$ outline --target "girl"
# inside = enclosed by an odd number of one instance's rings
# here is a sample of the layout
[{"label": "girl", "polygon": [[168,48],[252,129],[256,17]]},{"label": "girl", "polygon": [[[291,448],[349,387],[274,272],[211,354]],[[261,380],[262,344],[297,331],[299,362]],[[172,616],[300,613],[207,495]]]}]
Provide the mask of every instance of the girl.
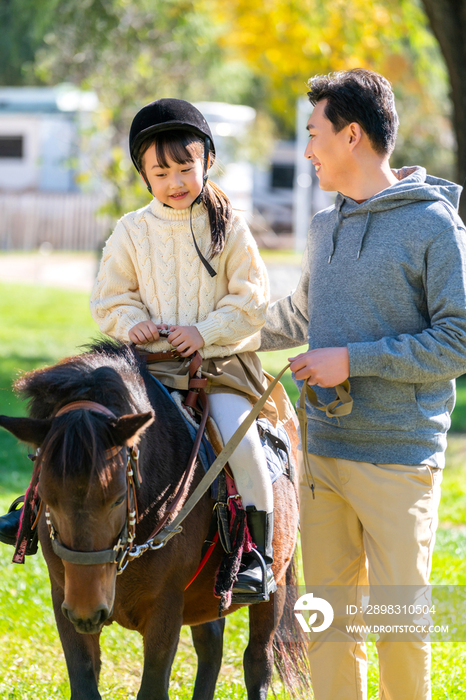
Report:
[{"label": "girl", "polygon": [[[232,211],[229,200],[220,188],[208,180],[207,172],[215,159],[215,149],[210,128],[202,114],[190,103],[176,99],[160,99],[144,107],[134,118],[130,133],[130,151],[133,162],[153,196],[150,205],[122,217],[105,246],[98,276],[91,295],[91,312],[101,331],[124,342],[131,341],[152,353],[175,347],[184,359],[198,349],[203,359],[202,376],[207,377],[210,409],[226,443],[268,385],[255,352],[260,344],[260,328],[264,323],[268,300],[267,274],[250,231],[242,218]],[[272,573],[273,495],[265,457],[256,427],[252,426],[229,461],[244,506],[251,535],[267,566],[268,592],[276,589]],[[262,587],[262,573],[255,559],[246,555],[233,593],[259,600]],[[150,371],[168,387],[187,390],[188,378],[187,360],[176,362],[160,362],[149,365]],[[274,423],[277,416],[272,400],[266,411]],[[169,330],[168,339],[161,339],[158,332],[163,328]]]}]

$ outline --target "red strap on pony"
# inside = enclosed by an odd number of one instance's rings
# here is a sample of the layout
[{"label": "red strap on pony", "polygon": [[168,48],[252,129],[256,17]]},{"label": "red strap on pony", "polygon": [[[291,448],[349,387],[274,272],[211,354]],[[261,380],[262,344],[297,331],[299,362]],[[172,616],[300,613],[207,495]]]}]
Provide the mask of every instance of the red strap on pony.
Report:
[{"label": "red strap on pony", "polygon": [[206,564],[211,555],[214,550],[215,546],[217,543],[219,536],[218,529],[215,534],[211,544],[208,549],[201,561],[195,573],[187,585],[186,585],[184,590],[187,590],[197,577],[202,570]]}]

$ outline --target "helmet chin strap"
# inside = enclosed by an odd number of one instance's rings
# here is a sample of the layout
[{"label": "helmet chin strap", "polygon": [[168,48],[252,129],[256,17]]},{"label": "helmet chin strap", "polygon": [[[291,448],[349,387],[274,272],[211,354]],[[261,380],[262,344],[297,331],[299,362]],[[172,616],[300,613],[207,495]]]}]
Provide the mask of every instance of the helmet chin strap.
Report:
[{"label": "helmet chin strap", "polygon": [[[202,263],[207,271],[211,277],[215,277],[217,273],[203,255],[200,250],[196,241],[193,230],[192,223],[192,211],[193,207],[196,202],[193,202],[190,207],[190,227],[192,235],[195,248],[198,255]],[[202,196],[202,190],[201,193]]]},{"label": "helmet chin strap", "polygon": [[194,201],[193,204],[200,204],[202,199],[203,194],[208,178],[209,157],[210,153],[210,140],[207,136],[204,141],[204,146],[203,169],[203,184],[200,192],[198,196]]},{"label": "helmet chin strap", "polygon": [[207,136],[204,141],[204,161],[203,168],[204,172],[203,177],[203,184],[200,192],[198,196],[191,205],[190,210],[190,227],[196,252],[205,268],[211,277],[215,277],[217,273],[203,255],[199,248],[194,235],[192,224],[192,212],[194,204],[199,204],[201,203],[204,191],[208,178],[208,171],[210,148],[210,140]]}]

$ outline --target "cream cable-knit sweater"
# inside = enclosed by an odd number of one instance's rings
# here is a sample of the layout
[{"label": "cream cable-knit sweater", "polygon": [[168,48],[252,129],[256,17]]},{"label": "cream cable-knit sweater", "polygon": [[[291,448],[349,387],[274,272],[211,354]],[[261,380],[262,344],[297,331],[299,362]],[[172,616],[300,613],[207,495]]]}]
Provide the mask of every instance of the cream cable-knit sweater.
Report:
[{"label": "cream cable-knit sweater", "polygon": [[[226,243],[223,252],[210,261],[218,274],[212,279],[196,253],[189,225],[189,209],[177,210],[166,207],[154,198],[148,206],[122,217],[108,240],[104,249],[99,272],[91,294],[91,314],[102,332],[124,342],[128,342],[128,330],[136,324],[150,319],[157,324],[195,325],[206,343],[199,353],[205,358],[223,357],[241,352],[257,350],[260,344],[260,330],[264,323],[269,297],[267,273],[253,237],[242,217],[234,213],[226,234]],[[192,223],[197,243],[203,254],[207,255],[211,240],[208,213],[202,204],[193,206]],[[143,346],[151,352],[169,349],[169,343],[165,339]]]}]

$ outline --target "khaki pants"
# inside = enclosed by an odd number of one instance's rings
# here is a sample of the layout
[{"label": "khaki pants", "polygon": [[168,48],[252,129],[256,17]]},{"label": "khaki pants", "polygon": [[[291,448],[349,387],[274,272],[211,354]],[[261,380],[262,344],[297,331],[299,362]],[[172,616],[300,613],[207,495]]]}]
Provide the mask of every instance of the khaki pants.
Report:
[{"label": "khaki pants", "polygon": [[[314,587],[328,587],[344,596],[350,604],[358,600],[348,600],[348,594],[364,585],[387,587],[402,586],[422,586],[428,583],[436,529],[442,471],[424,465],[406,466],[395,464],[377,464],[309,455],[316,488],[313,500],[303,468],[300,454],[300,521],[304,576],[308,592]],[[318,640],[310,643],[309,654],[315,700],[365,700],[367,696],[366,674],[366,656],[364,638],[348,635],[342,620],[335,619],[331,627],[318,635]],[[380,673],[379,680],[379,700],[429,700],[431,696],[430,685],[430,644],[424,641],[391,641],[380,637],[377,643]],[[345,621],[369,624],[368,619],[350,620]]]}]

